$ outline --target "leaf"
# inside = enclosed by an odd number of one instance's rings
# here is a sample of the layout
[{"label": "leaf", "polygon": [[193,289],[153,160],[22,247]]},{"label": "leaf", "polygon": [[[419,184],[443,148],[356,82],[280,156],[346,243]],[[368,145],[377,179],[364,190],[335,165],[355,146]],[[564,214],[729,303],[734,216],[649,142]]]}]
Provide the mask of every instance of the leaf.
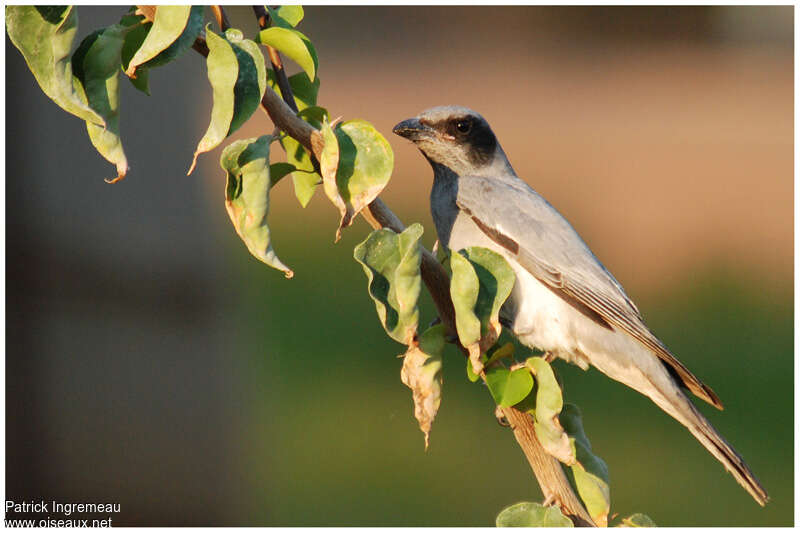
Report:
[{"label": "leaf", "polygon": [[70,53],[77,29],[77,8],[71,6],[65,7],[61,6],[43,7],[8,5],[6,9],[6,27],[9,38],[20,51],[43,92],[64,110],[84,120],[103,126],[105,122],[103,118],[80,98],[73,86],[73,77]]},{"label": "leaf", "polygon": [[[127,70],[131,60],[144,41],[152,26],[152,22],[147,22],[143,16],[127,16],[123,18],[122,25],[134,26],[125,36],[121,52],[121,65],[123,71]],[[138,68],[134,77],[127,77],[134,87],[150,96],[149,85],[149,69],[145,68]]]},{"label": "leaf", "polygon": [[479,374],[474,373],[472,363],[468,358],[466,361],[466,370],[467,376],[469,381],[473,383],[477,382],[480,378]]},{"label": "leaf", "polygon": [[368,122],[357,119],[341,123],[333,130],[324,122],[321,131],[327,149],[329,145],[338,144],[338,159],[334,165],[333,158],[326,158],[324,150],[320,162],[325,193],[340,211],[341,219],[336,234],[335,243],[341,239],[341,230],[351,225],[353,218],[365,207],[378,196],[390,179],[393,168],[394,160],[392,149],[384,137]]},{"label": "leaf", "polygon": [[[300,113],[306,108],[316,105],[318,93],[320,85],[320,79],[318,76],[312,83],[305,72],[301,72],[288,77],[288,81],[294,97],[295,102]],[[268,75],[268,84],[276,93],[281,94],[274,71],[269,68]],[[319,127],[318,123],[315,127]]]},{"label": "leaf", "polygon": [[283,162],[279,162],[270,165],[271,187],[278,183],[281,179],[290,173],[296,170],[295,166],[288,163]]},{"label": "leaf", "polygon": [[606,526],[610,509],[610,494],[608,468],[604,461],[592,453],[591,446],[583,428],[580,410],[572,404],[564,404],[559,419],[562,426],[569,435],[576,461],[570,468],[575,487],[595,523],[601,526]]},{"label": "leaf", "polygon": [[298,170],[292,173],[292,177],[296,196],[302,207],[306,207],[314,193],[318,184],[323,180],[320,175],[314,171],[314,167],[308,152],[300,143],[291,137],[286,136],[281,139],[280,143],[285,149],[288,162]]},{"label": "leaf", "polygon": [[546,507],[538,503],[532,502],[521,502],[507,507],[500,512],[496,519],[496,527],[574,527],[572,521],[564,515],[558,507],[554,506],[550,506]]},{"label": "leaf", "polygon": [[512,357],[515,349],[513,343],[509,342],[504,345],[498,348],[492,352],[485,363],[486,366],[488,366],[495,362],[507,357]]},{"label": "leaf", "polygon": [[548,362],[542,357],[531,357],[526,360],[526,365],[535,376],[537,385],[534,429],[537,437],[546,451],[567,465],[575,464],[576,457],[568,436],[560,424],[559,417],[563,407],[562,391]]},{"label": "leaf", "polygon": [[654,521],[646,515],[640,513],[636,513],[628,517],[622,519],[622,524],[618,527],[657,527]]},{"label": "leaf", "polygon": [[512,270],[501,256],[487,249],[478,247],[471,247],[451,254],[450,263],[452,278],[450,290],[456,316],[456,328],[461,342],[469,351],[474,373],[479,375],[483,367],[480,357],[497,339],[501,331],[499,320],[499,309],[511,293],[515,278]]},{"label": "leaf", "polygon": [[292,270],[282,263],[273,250],[267,219],[269,208],[270,170],[269,161],[269,146],[272,139],[268,134],[260,137],[235,141],[224,149],[220,161],[221,167],[227,172],[226,195],[226,209],[237,233],[247,246],[251,254],[261,261],[272,267],[283,271],[288,279],[293,276]]},{"label": "leaf", "polygon": [[284,54],[300,66],[305,72],[310,80],[314,80],[318,66],[318,61],[316,52],[313,46],[306,36],[297,30],[291,28],[279,27],[271,27],[260,31],[259,36],[259,42],[264,45],[271,46]]},{"label": "leaf", "polygon": [[354,248],[354,258],[361,264],[368,279],[368,291],[375,304],[380,321],[390,337],[403,344],[411,344],[416,334],[419,314],[417,305],[421,286],[420,266],[421,254],[419,240],[423,232],[422,226],[416,222],[398,234],[387,228],[373,231],[364,241]]},{"label": "leaf", "polygon": [[425,435],[425,447],[427,451],[432,423],[439,408],[441,400],[441,379],[439,375],[442,365],[442,354],[445,344],[444,327],[440,324],[427,329],[421,336],[418,343],[412,343],[405,354],[401,374],[401,381],[412,390],[412,395],[415,407],[415,416],[418,421],[420,429]]},{"label": "leaf", "polygon": [[119,79],[120,55],[127,28],[117,24],[94,32],[85,38],[78,47],[72,57],[73,73],[75,77],[75,88],[81,100],[86,102],[105,122],[105,127],[87,120],[87,129],[91,142],[102,156],[116,166],[117,177],[105,181],[109,183],[114,183],[124,178],[129,168],[122,145],[119,132]]},{"label": "leaf", "polygon": [[529,370],[524,368],[511,371],[505,368],[500,367],[496,367],[487,370],[485,380],[491,394],[494,399],[496,404],[501,407],[509,407],[518,403],[524,399],[531,391],[533,387],[533,379]]},{"label": "leaf", "polygon": [[141,45],[130,60],[125,70],[126,75],[132,78],[137,76],[137,70],[141,68],[151,68],[163,65],[177,58],[190,48],[202,30],[203,24],[204,6],[171,6],[163,5],[157,7],[152,25]]},{"label": "leaf", "polygon": [[258,109],[266,87],[266,69],[263,56],[255,43],[244,39],[240,30],[228,29],[222,38],[208,28],[206,34],[209,53],[207,60],[208,77],[213,89],[213,103],[210,124],[205,134],[198,144],[188,175],[194,170],[198,156],[213,149],[234,132]]},{"label": "leaf", "polygon": [[328,112],[325,108],[318,106],[309,106],[298,112],[297,116],[310,123],[315,123],[320,124],[326,120],[331,120]]},{"label": "leaf", "polygon": [[267,7],[273,25],[286,28],[291,28],[296,26],[304,18],[304,11],[302,6],[298,5],[283,5],[275,9]]}]

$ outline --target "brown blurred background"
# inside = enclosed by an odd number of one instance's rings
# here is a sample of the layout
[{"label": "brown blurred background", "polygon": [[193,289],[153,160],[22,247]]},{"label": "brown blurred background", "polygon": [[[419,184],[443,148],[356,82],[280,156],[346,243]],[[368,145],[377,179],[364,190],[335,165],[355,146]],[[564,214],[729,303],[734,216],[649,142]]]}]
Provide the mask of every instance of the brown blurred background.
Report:
[{"label": "brown blurred background", "polygon": [[[123,183],[105,185],[113,169],[93,151],[82,124],[46,99],[7,38],[6,91],[6,489],[7,499],[120,502],[119,525],[489,525],[500,508],[541,496],[511,434],[495,424],[487,391],[463,380],[463,363],[455,352],[446,354],[444,399],[427,454],[414,421],[409,391],[398,380],[400,346],[384,337],[351,249],[369,230],[360,220],[333,246],[336,212],[319,192],[305,211],[297,205],[288,179],[273,190],[271,220],[277,254],[297,272],[290,282],[248,256],[225,215],[219,149],[200,158],[194,175],[185,176],[196,143],[207,127],[211,97],[203,62],[193,51],[151,74],[151,98],[122,83],[122,134],[132,171]],[[308,7],[300,27],[317,47],[322,85],[318,101],[336,117],[369,119],[387,137],[396,154],[395,173],[382,197],[403,220],[423,222],[428,246],[436,238],[427,208],[431,169],[411,144],[391,135],[392,125],[436,104],[465,104],[486,116],[518,173],[565,215],[636,301],[653,329],[722,398],[727,410],[708,416],[750,463],[774,498],[762,511],[682,428],[646,400],[597,374],[560,364],[567,400],[580,405],[594,450],[610,464],[613,512],[646,512],[660,525],[792,525],[793,516],[793,7],[407,7]],[[79,37],[119,19],[123,7],[80,7]],[[255,29],[249,7],[228,7],[232,21],[252,37]],[[270,133],[273,125],[259,112],[235,138]],[[428,304],[422,320],[434,317]]]}]

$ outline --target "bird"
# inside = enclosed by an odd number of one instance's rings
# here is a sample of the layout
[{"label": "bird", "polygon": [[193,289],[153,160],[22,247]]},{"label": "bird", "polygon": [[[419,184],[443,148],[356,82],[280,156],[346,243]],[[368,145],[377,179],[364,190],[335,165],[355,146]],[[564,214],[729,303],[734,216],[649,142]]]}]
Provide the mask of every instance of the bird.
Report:
[{"label": "bird", "polygon": [[687,397],[687,391],[721,410],[723,405],[714,391],[693,375],[647,327],[641,313],[614,276],[601,263],[567,220],[545,199],[516,174],[488,122],[479,113],[462,106],[441,106],[427,109],[415,117],[399,122],[392,132],[413,142],[434,169],[430,205],[439,244],[454,252],[473,246],[485,247],[503,256],[516,275],[514,287],[500,311],[500,322],[524,345],[544,351],[548,358],[561,358],[586,370],[590,366],[646,396],[685,427],[733,476],[761,507],[766,504],[770,496],[745,462]]}]

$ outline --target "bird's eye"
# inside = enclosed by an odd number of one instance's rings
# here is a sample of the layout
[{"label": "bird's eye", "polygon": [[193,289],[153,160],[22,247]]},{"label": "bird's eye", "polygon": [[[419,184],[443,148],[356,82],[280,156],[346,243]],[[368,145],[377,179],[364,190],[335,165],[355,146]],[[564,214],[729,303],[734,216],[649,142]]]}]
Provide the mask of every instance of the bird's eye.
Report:
[{"label": "bird's eye", "polygon": [[471,129],[472,125],[470,121],[465,120],[461,120],[456,123],[456,128],[459,132],[464,134],[468,133]]}]

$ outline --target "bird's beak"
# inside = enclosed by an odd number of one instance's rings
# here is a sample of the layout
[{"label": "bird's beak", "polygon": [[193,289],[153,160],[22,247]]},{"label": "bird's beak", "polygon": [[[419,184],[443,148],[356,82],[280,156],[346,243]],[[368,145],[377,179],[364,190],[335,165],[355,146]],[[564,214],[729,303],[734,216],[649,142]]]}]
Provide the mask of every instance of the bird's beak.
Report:
[{"label": "bird's beak", "polygon": [[434,132],[433,128],[424,124],[418,118],[410,118],[399,123],[392,129],[393,133],[410,140],[415,141],[423,137],[427,137],[432,136]]}]

